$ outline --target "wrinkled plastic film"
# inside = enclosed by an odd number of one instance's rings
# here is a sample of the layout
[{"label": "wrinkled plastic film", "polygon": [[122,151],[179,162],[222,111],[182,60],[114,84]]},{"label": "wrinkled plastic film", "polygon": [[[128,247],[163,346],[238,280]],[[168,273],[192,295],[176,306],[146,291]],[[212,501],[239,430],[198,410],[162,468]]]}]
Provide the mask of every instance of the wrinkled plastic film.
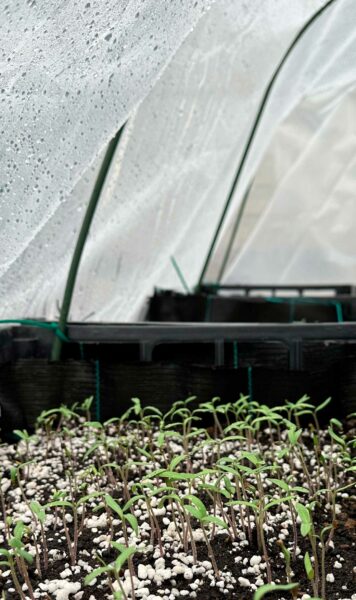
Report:
[{"label": "wrinkled plastic film", "polygon": [[[162,65],[155,65],[150,83],[139,86],[141,97],[152,87],[131,120],[117,155],[108,184],[96,213],[82,261],[70,315],[72,319],[117,321],[136,319],[154,286],[182,288],[169,258],[174,255],[190,287],[195,284],[258,104],[274,68],[296,33],[310,15],[324,3],[316,0],[288,1],[288,11],[284,0],[263,2],[249,1],[224,0],[214,4],[186,38],[159,79],[153,86]],[[99,104],[88,113],[93,138],[82,137],[72,122],[69,131],[73,145],[83,138],[85,157],[78,168],[70,162],[62,184],[59,173],[64,163],[62,146],[46,159],[58,166],[58,178],[52,181],[47,195],[43,193],[40,218],[36,212],[35,227],[18,225],[19,246],[14,238],[7,249],[8,263],[0,282],[1,311],[4,316],[38,316],[56,319],[75,238],[92,185],[107,132],[101,136],[104,115],[108,122],[120,114],[116,97],[112,104],[106,102],[102,118]],[[341,10],[320,25],[318,35],[295,58],[267,116],[235,199],[235,206],[226,224],[225,237],[242,193],[261,162],[263,155],[280,123],[300,104],[302,97],[332,90],[335,108],[354,78],[350,53],[354,43],[350,24],[353,16],[351,1],[340,0]],[[202,3],[193,12],[193,3],[185,3],[187,22],[181,25],[181,40],[201,15]],[[247,236],[253,235],[268,203],[262,201]],[[245,263],[253,282],[258,274],[249,258]],[[89,78],[99,97],[103,84],[99,78]],[[276,185],[273,176],[264,189],[274,191]],[[7,225],[15,230],[16,210]],[[59,203],[56,193],[65,186],[66,192]],[[178,14],[171,13],[171,33]],[[304,150],[298,145],[291,162]],[[141,55],[136,66],[138,71],[144,66]],[[322,107],[317,127],[325,120]],[[155,10],[159,11],[163,3],[155,3]],[[170,57],[174,50],[170,39]],[[332,62],[336,52],[339,61]],[[0,216],[6,215],[2,206]],[[132,49],[126,59],[132,58]],[[230,275],[235,277],[234,266]]]},{"label": "wrinkled plastic film", "polygon": [[[310,128],[305,120],[306,114],[302,109],[298,110],[284,123],[261,168],[264,172],[265,191],[269,199],[262,213],[250,213],[252,235],[241,249],[226,281],[254,282],[261,283],[352,283],[356,280],[355,240],[352,227],[356,217],[356,208],[352,197],[356,176],[356,87],[347,91],[337,101],[321,97],[312,102],[323,117],[317,127]],[[281,158],[281,145],[289,142],[296,150],[287,157]],[[258,202],[259,190],[251,198],[251,207]],[[267,163],[275,169],[266,172]]]},{"label": "wrinkled plastic film", "polygon": [[[236,243],[225,278],[227,282],[285,283],[304,282],[314,283],[353,282],[356,274],[354,266],[350,268],[351,255],[356,249],[354,239],[347,225],[354,216],[351,202],[339,206],[338,220],[342,222],[349,252],[344,254],[345,240],[337,239],[333,233],[334,225],[333,220],[320,220],[320,206],[333,200],[333,186],[326,174],[338,169],[339,149],[341,139],[353,152],[354,120],[351,107],[344,113],[342,107],[344,98],[356,83],[356,39],[353,25],[356,20],[356,5],[350,1],[336,3],[318,22],[312,31],[298,47],[284,69],[257,137],[255,146],[263,147],[263,138],[273,122],[275,126],[286,117],[286,123],[281,125],[279,139],[269,150],[265,162],[274,163],[277,155],[288,154],[290,148],[298,148],[297,154],[284,169],[266,176],[266,167],[264,167],[265,181],[274,181],[276,187],[281,187],[276,204],[269,183],[262,194],[254,194],[249,201],[250,208],[244,218],[245,231],[239,232],[240,238]],[[303,128],[297,117],[288,119],[286,110],[304,113],[305,123],[311,123],[309,135],[303,140]],[[351,189],[355,182],[355,176],[351,170],[341,174],[341,178],[346,177],[345,188]],[[288,262],[292,254],[309,257],[297,267]],[[319,228],[317,253],[315,243],[308,241],[308,235]],[[298,171],[298,178],[287,180],[288,170],[295,167]],[[328,118],[333,110],[335,114],[329,133],[325,134]],[[288,82],[293,80],[292,89],[294,95],[288,99]],[[310,148],[310,144],[316,137],[322,142]],[[348,151],[344,149],[343,160],[348,160]],[[224,240],[219,248],[222,256]],[[284,218],[280,217],[283,203]],[[248,239],[247,232],[252,233],[252,239]],[[338,259],[330,258],[333,253]],[[293,235],[298,229],[299,235]],[[276,118],[277,111],[281,116]]]},{"label": "wrinkled plastic film", "polygon": [[[282,17],[275,3],[270,3],[268,11],[261,15],[259,3],[246,7],[231,1],[214,5],[181,47],[162,77],[138,111],[130,140],[125,152],[117,190],[107,202],[111,201],[110,222],[104,210],[99,209],[81,274],[82,290],[76,297],[76,301],[93,307],[95,314],[89,318],[107,320],[136,319],[154,285],[182,289],[169,257],[174,256],[190,286],[196,283],[203,257],[219,215],[239,152],[246,137],[248,126],[273,66],[271,56],[277,62],[291,37],[290,20],[295,18],[295,30],[305,21],[306,9],[302,11],[299,4],[286,16],[284,25],[279,21],[280,32],[271,36],[271,24]],[[106,249],[98,265],[97,244]],[[90,287],[88,283],[99,277],[99,288]],[[116,270],[112,268],[111,256],[115,256]],[[265,46],[271,48],[268,56],[262,51]]]},{"label": "wrinkled plastic film", "polygon": [[[1,231],[1,274],[5,273],[21,256],[59,208],[71,195],[73,188],[122,124],[134,107],[147,93],[174,52],[210,4],[210,0],[171,2],[160,0],[131,1],[95,0],[79,2],[75,0],[41,3],[34,1],[18,4],[11,2],[2,7],[0,19],[1,51],[1,135],[3,152],[0,161],[1,184],[0,207]],[[51,259],[54,264],[59,244],[54,238]]]}]

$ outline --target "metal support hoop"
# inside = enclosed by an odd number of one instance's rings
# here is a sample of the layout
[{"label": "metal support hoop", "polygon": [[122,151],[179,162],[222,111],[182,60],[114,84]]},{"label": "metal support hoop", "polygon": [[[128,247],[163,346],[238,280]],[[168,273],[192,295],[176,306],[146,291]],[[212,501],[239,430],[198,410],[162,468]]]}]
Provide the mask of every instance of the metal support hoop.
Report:
[{"label": "metal support hoop", "polygon": [[[268,100],[276,80],[286,61],[293,50],[300,40],[311,26],[336,0],[328,0],[328,2],[312,15],[295,37],[283,56],[275,70],[262,98],[259,108],[252,126],[240,161],[215,232],[203,265],[198,284],[198,289],[200,289],[212,257],[229,208],[240,178],[243,169],[247,159],[259,125],[261,121]],[[246,194],[238,212],[228,246],[219,274],[218,283],[220,282],[224,272],[238,228],[242,218],[247,202],[248,194]]]},{"label": "metal support hoop", "polygon": [[[67,325],[67,321],[76,281],[79,266],[84,248],[97,205],[101,195],[111,163],[123,131],[125,126],[125,123],[110,142],[105,153],[88,205],[81,227],[72,258],[67,278],[58,324],[58,330],[65,335]],[[51,360],[56,361],[60,359],[62,347],[62,340],[58,335],[54,339],[52,347]]]}]

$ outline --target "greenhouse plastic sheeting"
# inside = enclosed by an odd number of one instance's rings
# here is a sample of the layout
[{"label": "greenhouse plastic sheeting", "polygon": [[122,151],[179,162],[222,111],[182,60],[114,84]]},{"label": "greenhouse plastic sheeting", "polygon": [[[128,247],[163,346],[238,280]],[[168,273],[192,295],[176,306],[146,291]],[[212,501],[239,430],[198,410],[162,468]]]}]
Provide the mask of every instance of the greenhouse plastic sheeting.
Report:
[{"label": "greenhouse plastic sheeting", "polygon": [[[46,3],[46,9],[33,2],[10,12],[0,24],[8,34],[9,51],[4,56],[3,112],[5,140],[1,161],[2,193],[0,216],[2,220],[0,297],[1,317],[34,316],[56,318],[71,255],[104,146],[129,114],[129,120],[97,211],[81,266],[70,318],[78,320],[128,320],[136,318],[153,285],[179,287],[169,257],[175,255],[190,286],[195,284],[260,98],[273,70],[296,32],[323,2],[315,0],[221,0],[202,16],[211,3],[147,1],[143,2]],[[225,241],[234,212],[276,129],[304,98],[334,88],[334,110],[354,82],[356,5],[350,0],[338,0],[314,27],[291,58],[271,101],[239,188],[223,237]],[[318,181],[313,184],[322,203],[325,191]],[[286,206],[296,198],[288,193],[283,195]],[[275,189],[269,206],[275,205]]]},{"label": "greenhouse plastic sheeting", "polygon": [[353,196],[356,180],[356,87],[341,94],[335,102],[334,94],[326,93],[307,99],[280,128],[257,175],[256,188],[251,194],[245,220],[248,231],[243,234],[247,241],[242,247],[237,243],[231,256],[237,255],[229,269],[227,281],[258,282],[262,284],[277,283],[335,283],[354,282],[356,278],[356,237],[353,232],[356,219],[356,204]]},{"label": "greenhouse plastic sheeting", "polygon": [[[136,105],[149,91],[164,66],[210,4],[212,0],[182,0],[178,2],[161,0],[48,0],[44,3],[33,0],[21,3],[11,0],[0,7],[1,104],[0,205],[1,239],[0,244],[1,314],[50,316],[53,312],[52,286],[62,287],[80,216],[75,214],[87,201],[88,186],[79,206],[74,206],[73,189]],[[63,269],[59,263],[63,259],[68,263]]]}]

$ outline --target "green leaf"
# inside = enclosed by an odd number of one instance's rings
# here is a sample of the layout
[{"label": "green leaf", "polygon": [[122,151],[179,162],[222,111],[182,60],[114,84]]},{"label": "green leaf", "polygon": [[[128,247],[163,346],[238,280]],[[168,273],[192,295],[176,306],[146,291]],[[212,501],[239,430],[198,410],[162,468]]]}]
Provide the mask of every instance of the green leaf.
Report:
[{"label": "green leaf", "polygon": [[282,459],[286,456],[289,455],[289,448],[284,448],[277,453],[277,457],[278,459]]},{"label": "green leaf", "polygon": [[235,469],[231,467],[220,463],[219,465],[218,463],[218,468],[222,471],[233,474],[234,475],[239,477],[240,475],[240,473]]},{"label": "green leaf", "polygon": [[310,492],[311,491],[306,488],[301,486],[296,486],[292,488],[293,493],[294,492],[307,493],[309,494]]},{"label": "green leaf", "polygon": [[81,406],[81,408],[85,410],[89,410],[93,402],[94,398],[94,396],[89,396],[91,397],[86,398],[83,402]]},{"label": "green leaf", "polygon": [[105,565],[105,566],[94,569],[92,572],[85,577],[84,582],[85,585],[89,585],[92,581],[101,575],[108,572],[112,570],[112,565]]},{"label": "green leaf", "polygon": [[282,480],[277,479],[269,478],[269,480],[280,488],[287,492],[290,491],[290,487],[287,483]]},{"label": "green leaf", "polygon": [[167,472],[166,469],[164,469],[160,468],[151,472],[146,475],[145,474],[145,479],[144,484],[149,483],[145,481],[156,477],[160,477],[162,474]]},{"label": "green leaf", "polygon": [[283,554],[285,561],[287,565],[290,565],[291,559],[291,553],[289,550],[284,544],[282,540],[278,540],[277,543],[279,546]]},{"label": "green leaf", "polygon": [[14,531],[14,537],[18,539],[19,540],[21,540],[23,536],[25,530],[25,526],[23,522],[22,521],[18,521],[16,524]]},{"label": "green leaf", "polygon": [[108,494],[106,494],[105,496],[105,500],[106,504],[120,517],[121,520],[124,517],[123,512],[121,508],[115,500]]},{"label": "green leaf", "polygon": [[15,549],[19,549],[23,547],[23,544],[21,540],[15,537],[9,539],[9,545],[10,547]]},{"label": "green leaf", "polygon": [[174,500],[177,504],[181,504],[182,502],[181,498],[176,494],[174,493],[170,493],[172,494],[167,494],[163,496],[160,500],[158,504],[158,507],[161,508],[164,506],[165,502]]},{"label": "green leaf", "polygon": [[296,502],[298,503],[295,503],[295,507],[298,515],[300,518],[302,522],[310,522],[310,515],[309,511],[305,506],[300,503]]},{"label": "green leaf", "polygon": [[45,505],[45,508],[60,507],[66,507],[73,508],[73,507],[72,503],[63,500],[59,500],[59,501],[50,502]]},{"label": "green leaf", "polygon": [[337,442],[337,443],[343,447],[345,447],[345,441],[339,436],[335,433],[331,427],[329,427],[328,430],[328,432],[332,439]]},{"label": "green leaf", "polygon": [[225,521],[218,517],[212,516],[209,515],[209,516],[204,517],[202,520],[203,523],[212,523],[217,525],[225,529],[229,528],[228,527]]},{"label": "green leaf", "polygon": [[120,419],[118,417],[114,417],[110,419],[108,419],[108,420],[104,422],[104,427],[106,427],[114,423],[119,422],[120,422]]},{"label": "green leaf", "polygon": [[295,415],[299,417],[300,416],[313,414],[313,410],[309,409],[304,409],[296,412]]},{"label": "green leaf", "polygon": [[170,471],[174,471],[178,464],[185,460],[187,456],[183,455],[182,456],[178,456],[172,459],[171,464],[170,462],[169,469]]},{"label": "green leaf", "polygon": [[[146,411],[149,411],[154,414],[160,417],[162,417],[162,411],[156,407],[152,406],[145,406],[143,412],[146,413]],[[148,415],[146,416],[150,416],[152,415]]]},{"label": "green leaf", "polygon": [[77,503],[78,505],[83,504],[84,504],[89,500],[102,496],[102,492],[91,492],[91,493],[84,496],[79,499]]},{"label": "green leaf", "polygon": [[124,518],[130,525],[133,530],[136,534],[138,536],[139,529],[138,524],[138,522],[135,516],[130,513],[126,514],[125,514]]},{"label": "green leaf", "polygon": [[261,459],[255,454],[251,452],[243,451],[241,452],[241,456],[247,459],[253,464],[256,466],[260,464],[261,463]]},{"label": "green leaf", "polygon": [[347,472],[352,472],[356,471],[356,466],[352,466],[348,468],[344,471]]},{"label": "green leaf", "polygon": [[32,564],[33,560],[33,555],[28,552],[22,548],[18,550],[17,553],[19,555],[23,558],[30,564]]},{"label": "green leaf", "polygon": [[186,505],[185,508],[185,510],[195,518],[200,521],[201,521],[201,517],[202,519],[200,512],[194,507],[190,505]]},{"label": "green leaf", "polygon": [[127,546],[121,543],[113,541],[112,542],[111,540],[110,545],[114,548],[120,553],[122,553],[124,551]]},{"label": "green leaf", "polygon": [[204,518],[207,514],[207,511],[205,506],[201,500],[195,496],[189,494],[185,496],[184,495],[184,499],[188,499],[196,508],[199,512],[200,516],[200,518]]},{"label": "green leaf", "polygon": [[227,476],[224,476],[223,479],[224,484],[226,489],[229,493],[230,497],[235,491],[235,487],[232,484],[230,480]]},{"label": "green leaf", "polygon": [[200,490],[208,490],[214,493],[222,495],[226,498],[230,498],[232,496],[223,488],[219,488],[218,486],[209,484],[202,484],[197,488]]},{"label": "green leaf", "polygon": [[10,472],[11,482],[14,484],[16,482],[17,474],[17,469],[15,467],[11,466],[10,468]]},{"label": "green leaf", "polygon": [[328,405],[331,401],[331,397],[328,397],[327,399],[315,408],[315,412],[318,412],[322,410],[328,406]]},{"label": "green leaf", "polygon": [[123,508],[123,512],[125,513],[137,502],[141,499],[144,500],[145,498],[145,496],[141,494],[140,495],[136,495],[130,498],[126,503]]},{"label": "green leaf", "polygon": [[314,579],[314,569],[311,562],[310,557],[308,552],[306,552],[304,558],[304,565],[307,576],[310,581]]},{"label": "green leaf", "polygon": [[301,533],[303,537],[304,537],[310,533],[312,525],[310,513],[308,509],[300,503],[296,503],[295,506],[297,513],[300,518],[302,523],[301,526]]},{"label": "green leaf", "polygon": [[101,442],[95,442],[92,446],[91,445],[85,453],[84,456],[84,460],[90,456],[96,449],[102,447],[102,446]]},{"label": "green leaf", "polygon": [[11,565],[9,561],[0,560],[0,566],[12,567],[11,566]]},{"label": "green leaf", "polygon": [[42,524],[44,523],[46,517],[45,512],[42,508],[40,504],[36,501],[31,501],[30,503],[30,507],[37,517]]},{"label": "green leaf", "polygon": [[245,441],[247,438],[244,436],[239,435],[236,435],[232,436],[228,436],[224,438],[223,437],[222,443],[233,441]]},{"label": "green leaf", "polygon": [[23,440],[28,440],[30,436],[29,435],[26,431],[17,430],[17,429],[12,432],[17,435],[17,436]]},{"label": "green leaf", "polygon": [[165,432],[161,431],[160,432],[158,436],[156,442],[159,449],[160,448],[163,446],[165,439]]},{"label": "green leaf", "polygon": [[127,547],[122,552],[116,559],[114,562],[115,567],[119,572],[123,566],[129,559],[132,555],[136,553],[137,550],[136,547]]},{"label": "green leaf", "polygon": [[164,470],[164,471],[159,474],[159,478],[160,477],[164,479],[166,478],[172,480],[178,480],[176,481],[183,480],[192,480],[196,479],[199,474],[185,473],[177,473],[173,471]]},{"label": "green leaf", "polygon": [[154,457],[149,452],[142,448],[136,447],[136,450],[141,454],[147,458],[152,461]]},{"label": "green leaf", "polygon": [[95,429],[103,429],[103,424],[98,421],[88,421],[84,423],[84,427],[89,427]]},{"label": "green leaf", "polygon": [[298,587],[298,583],[291,583],[289,584],[279,585],[271,584],[267,584],[262,586],[257,590],[256,591],[254,595],[253,600],[262,600],[267,594],[272,593],[278,591],[289,591],[297,588]]},{"label": "green leaf", "polygon": [[288,503],[292,498],[292,496],[289,496],[281,498],[275,499],[274,499],[267,503],[265,507],[265,510],[267,510],[272,507],[278,505],[282,503]]},{"label": "green leaf", "polygon": [[311,525],[310,524],[302,523],[301,528],[301,534],[304,538],[306,536],[310,533],[311,529]]},{"label": "green leaf", "polygon": [[296,445],[302,432],[302,429],[297,430],[291,429],[289,429],[288,432],[288,437],[290,442],[292,446]]},{"label": "green leaf", "polygon": [[310,399],[310,397],[306,394],[303,395],[303,396],[299,398],[296,402],[296,405],[299,406],[301,404],[306,403],[304,402]]},{"label": "green leaf", "polygon": [[343,425],[342,424],[338,419],[334,418],[333,417],[330,421],[330,424],[335,425],[338,429],[342,430],[343,429]]},{"label": "green leaf", "polygon": [[131,400],[133,404],[134,413],[137,415],[140,415],[142,409],[141,404],[141,402],[139,398],[131,398]]}]

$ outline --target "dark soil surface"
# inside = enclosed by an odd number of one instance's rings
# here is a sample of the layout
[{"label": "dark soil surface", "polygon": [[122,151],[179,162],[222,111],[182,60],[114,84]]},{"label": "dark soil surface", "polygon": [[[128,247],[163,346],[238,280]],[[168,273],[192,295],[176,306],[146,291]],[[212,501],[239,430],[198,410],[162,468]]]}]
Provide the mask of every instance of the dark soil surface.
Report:
[{"label": "dark soil surface", "polygon": [[[9,550],[8,540],[5,536],[5,514],[13,519],[10,530],[20,518],[29,527],[23,537],[24,548],[34,555],[33,539],[37,539],[41,555],[42,577],[37,573],[35,561],[27,568],[34,592],[32,597],[25,587],[23,599],[15,589],[7,565],[0,565],[0,598],[7,600],[106,600],[114,598],[106,575],[100,575],[93,585],[84,585],[84,577],[97,567],[114,562],[119,552],[110,545],[112,540],[123,542],[123,525],[117,518],[110,526],[102,499],[107,492],[123,507],[126,501],[121,469],[128,457],[141,465],[131,464],[127,471],[128,487],[131,497],[137,493],[132,486],[141,483],[155,470],[168,468],[169,461],[184,453],[180,436],[170,436],[163,445],[158,445],[157,430],[148,435],[132,426],[117,430],[111,425],[107,426],[107,454],[103,453],[103,431],[94,427],[90,430],[74,419],[66,423],[67,431],[61,428],[53,434],[48,446],[45,431],[39,430],[28,446],[24,443],[0,446],[0,460],[3,466],[1,482],[3,507],[0,522],[0,548]],[[153,577],[142,578],[146,590],[136,584],[136,600],[176,600],[190,598],[220,600],[251,600],[258,586],[267,582],[265,557],[257,543],[256,527],[253,521],[251,541],[246,537],[246,512],[244,525],[238,519],[240,513],[236,507],[237,539],[231,529],[226,530],[217,525],[207,530],[219,572],[214,573],[206,543],[200,534],[202,525],[192,516],[190,522],[196,534],[197,566],[193,566],[191,543],[186,554],[176,530],[170,530],[173,520],[168,503],[163,510],[156,502],[156,518],[161,532],[164,555],[164,566],[156,565],[160,556],[157,538],[152,539],[152,526],[145,501],[141,500],[135,505],[139,531],[137,536],[129,527],[129,543],[145,549],[133,557],[132,562],[136,576],[143,565],[155,573]],[[324,430],[319,434],[320,450],[329,479],[321,477],[320,486],[348,487],[336,495],[336,512],[332,540],[326,552],[325,571],[327,576],[325,600],[356,600],[356,504],[355,489],[349,485],[353,475],[343,475],[341,456],[348,457],[346,464],[350,466],[353,431],[345,430],[345,448],[339,447]],[[279,438],[276,431],[259,434],[257,443],[234,440],[224,442],[218,451],[211,443],[201,452],[204,434],[197,432],[196,439],[190,438],[190,459],[176,464],[176,473],[196,473],[219,462],[223,458],[235,459],[245,466],[252,464],[241,458],[241,452],[249,450],[262,459],[262,467],[278,463],[276,473],[267,470],[263,482],[265,496],[276,500],[285,493],[269,481],[269,476],[307,489],[309,484],[297,453],[275,460],[276,453],[288,447],[288,437]],[[72,569],[65,532],[62,508],[46,508],[45,534],[50,557],[48,569],[44,567],[43,541],[29,509],[29,502],[35,499],[43,506],[52,500],[55,491],[64,491],[65,499],[80,501],[79,484],[83,495],[94,492],[100,497],[88,499],[78,542],[77,556]],[[277,541],[283,539],[286,547],[293,548],[289,505],[280,503],[271,510],[267,517],[265,534],[273,583],[287,583],[285,562]],[[304,599],[313,596],[313,589],[306,576],[303,557],[306,551],[312,554],[309,538],[301,536],[298,523],[298,556],[292,563],[292,581],[300,583],[294,598]],[[227,498],[222,494],[215,513],[212,493],[201,489],[195,480],[191,491],[186,481],[171,482],[177,494],[182,497],[189,492],[202,501],[209,513],[222,517],[221,506],[228,514]],[[316,452],[307,429],[298,442],[314,486],[317,481]],[[331,522],[331,510],[326,491],[312,510],[314,528],[317,535]],[[244,477],[249,502],[259,498],[253,473]],[[29,460],[33,461],[30,467],[22,467],[22,484],[11,478],[11,468]],[[63,509],[68,516],[67,528],[72,541],[75,536],[71,508]],[[293,597],[287,592],[268,593],[268,598],[282,600]],[[121,582],[128,582],[127,562],[120,571]],[[296,499],[305,504],[313,498],[310,489],[308,495]],[[168,483],[157,475],[152,481],[161,486]],[[137,447],[151,453],[152,460],[142,456]],[[50,589],[48,583],[60,581],[58,589]],[[254,559],[260,560],[261,568],[254,571]],[[115,475],[106,465],[116,464]],[[21,572],[17,569],[20,584],[24,583]],[[77,584],[73,592],[64,586]],[[332,470],[328,462],[331,458],[336,467]],[[132,599],[131,592],[125,587],[128,599]],[[275,447],[271,455],[271,435]],[[209,482],[216,485],[215,474]]]}]

